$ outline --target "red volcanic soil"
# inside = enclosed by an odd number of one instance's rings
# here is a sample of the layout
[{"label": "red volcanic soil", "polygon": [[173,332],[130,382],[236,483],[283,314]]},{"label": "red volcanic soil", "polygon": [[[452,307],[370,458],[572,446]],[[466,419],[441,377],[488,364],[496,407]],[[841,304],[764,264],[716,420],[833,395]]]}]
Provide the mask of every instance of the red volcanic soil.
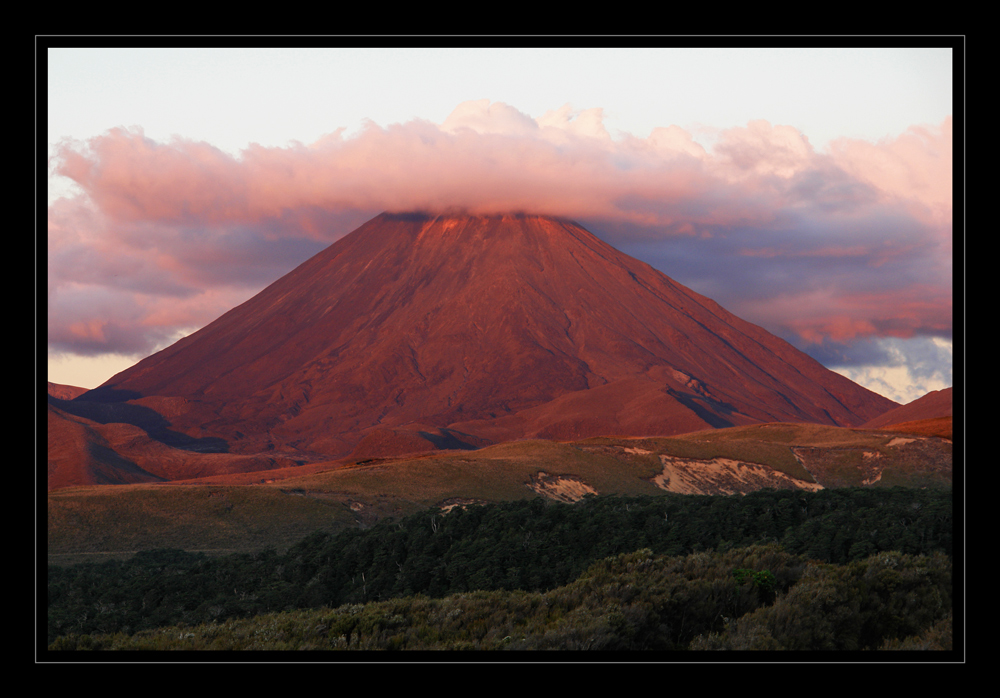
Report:
[{"label": "red volcanic soil", "polygon": [[[165,480],[145,471],[133,461],[118,453],[100,431],[100,425],[88,420],[70,415],[50,404],[48,408],[47,425],[48,446],[47,451],[47,474],[48,490],[75,485],[116,484],[163,481]],[[114,425],[120,427],[129,425]],[[128,427],[140,431],[135,427]]]},{"label": "red volcanic soil", "polygon": [[64,400],[70,400],[88,391],[88,389],[79,387],[55,383],[51,382],[47,382],[47,394],[56,398]]},{"label": "red volcanic soil", "polygon": [[931,392],[909,403],[892,409],[870,420],[861,426],[864,428],[877,428],[909,422],[953,416],[953,392],[952,387]]},{"label": "red volcanic soil", "polygon": [[309,460],[461,447],[525,437],[564,439],[601,435],[668,435],[709,428],[782,420],[856,427],[898,405],[829,370],[761,328],[740,319],[644,263],[619,252],[573,222],[537,216],[450,216],[381,214],[217,320],[69,403],[64,409],[89,417],[116,404],[172,445],[241,454],[271,453]]},{"label": "red volcanic soil", "polygon": [[123,423],[102,424],[64,411],[54,404],[49,404],[47,423],[47,486],[49,490],[73,486],[159,482],[200,478],[204,476],[265,471],[294,467],[296,463],[287,459],[222,453],[202,453],[176,448],[150,437],[146,431],[134,425]]},{"label": "red volcanic soil", "polygon": [[888,411],[864,424],[862,428],[879,428],[928,436],[936,436],[948,439],[953,439],[953,396],[952,387],[931,392],[911,402]]}]

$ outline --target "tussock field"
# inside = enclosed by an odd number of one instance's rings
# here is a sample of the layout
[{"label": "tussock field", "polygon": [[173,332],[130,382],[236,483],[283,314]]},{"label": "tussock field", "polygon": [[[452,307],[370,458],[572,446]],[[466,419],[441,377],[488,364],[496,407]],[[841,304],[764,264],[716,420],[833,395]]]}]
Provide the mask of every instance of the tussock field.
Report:
[{"label": "tussock field", "polygon": [[[441,451],[409,457],[330,462],[327,469],[316,463],[301,471],[291,468],[254,474],[254,484],[228,484],[225,477],[208,478],[206,482],[166,483],[68,488],[48,493],[48,549],[50,563],[67,564],[86,558],[164,547],[220,553],[285,548],[309,532],[369,526],[382,519],[402,517],[429,507],[447,508],[462,503],[511,501],[541,497],[571,502],[586,494],[636,496],[668,493],[741,494],[765,487],[814,489],[830,487],[885,486],[947,487],[951,485],[952,442],[938,437],[803,424],[774,423],[655,438],[602,437],[568,442],[537,440],[514,441],[470,451]],[[668,462],[673,479],[664,476]]]},{"label": "tussock field", "polygon": [[65,564],[131,555],[136,551],[166,547],[217,554],[287,546],[316,530],[337,530],[354,524],[355,519],[349,507],[338,501],[302,497],[273,487],[230,487],[191,485],[152,486],[148,485],[125,485],[72,488],[48,493],[48,549],[50,562]]}]

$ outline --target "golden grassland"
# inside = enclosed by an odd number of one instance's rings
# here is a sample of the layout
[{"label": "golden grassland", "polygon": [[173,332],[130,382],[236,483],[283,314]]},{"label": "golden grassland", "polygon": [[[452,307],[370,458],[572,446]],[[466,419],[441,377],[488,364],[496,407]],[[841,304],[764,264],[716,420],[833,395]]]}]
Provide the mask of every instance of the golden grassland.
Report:
[{"label": "golden grassland", "polygon": [[70,564],[80,561],[101,559],[105,553],[130,554],[138,550],[167,547],[210,553],[224,553],[290,545],[314,530],[336,530],[354,523],[350,510],[339,502],[291,496],[277,488],[186,485],[124,485],[69,488],[48,493],[48,548],[50,560]]},{"label": "golden grassland", "polygon": [[[603,437],[574,442],[531,440],[504,443],[472,451],[454,451],[344,464],[332,463],[328,471],[311,467],[304,475],[250,485],[170,483],[80,487],[55,490],[48,494],[48,550],[50,563],[65,564],[146,549],[169,547],[217,553],[285,548],[312,531],[334,531],[353,526],[365,527],[384,517],[400,517],[434,506],[463,501],[511,501],[541,496],[529,486],[540,473],[578,478],[602,495],[665,495],[651,480],[662,470],[660,455],[699,460],[722,458],[763,465],[805,482],[832,486],[891,485],[934,486],[951,484],[950,444],[933,441],[934,454],[900,448],[900,432],[841,428],[809,424],[776,423],[691,433],[680,436],[636,438]],[[877,477],[870,464],[878,463]]]}]

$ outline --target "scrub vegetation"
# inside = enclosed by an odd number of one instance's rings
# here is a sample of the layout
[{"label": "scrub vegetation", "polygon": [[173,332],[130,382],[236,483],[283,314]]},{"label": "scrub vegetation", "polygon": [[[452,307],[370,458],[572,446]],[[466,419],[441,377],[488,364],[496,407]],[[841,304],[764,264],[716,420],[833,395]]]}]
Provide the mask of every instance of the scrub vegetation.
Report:
[{"label": "scrub vegetation", "polygon": [[571,505],[537,499],[452,509],[448,514],[432,508],[398,520],[383,520],[371,528],[312,533],[283,553],[270,550],[213,557],[180,550],[147,550],[128,559],[48,568],[48,649],[234,650],[257,649],[533,649],[593,650],[698,649],[826,650],[951,649],[952,595],[952,490],[849,488],[814,492],[765,490],[738,497],[664,495],[655,497],[590,497]]}]

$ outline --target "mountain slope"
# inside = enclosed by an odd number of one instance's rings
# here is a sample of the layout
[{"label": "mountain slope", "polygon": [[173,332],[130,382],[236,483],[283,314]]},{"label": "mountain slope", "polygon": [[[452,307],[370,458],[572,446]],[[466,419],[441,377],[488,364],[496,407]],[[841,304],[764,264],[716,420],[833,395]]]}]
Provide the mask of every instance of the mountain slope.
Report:
[{"label": "mountain slope", "polygon": [[87,392],[88,389],[75,386],[54,383],[50,381],[47,384],[47,395],[64,400],[70,400],[82,394]]},{"label": "mountain slope", "polygon": [[345,456],[372,430],[447,429],[465,443],[539,436],[568,439],[603,434],[664,434],[769,421],[800,421],[855,427],[897,405],[847,380],[755,325],[745,322],[644,263],[624,255],[571,221],[523,215],[481,217],[381,214],[212,323],[73,401],[81,411],[87,402],[126,400],[162,415],[173,431],[195,438],[223,439],[229,452],[285,451],[316,458]]},{"label": "mountain slope", "polygon": [[953,391],[951,387],[937,391],[933,391],[911,402],[883,413],[863,425],[864,428],[883,428],[888,430],[906,432],[916,435],[933,436],[949,439],[953,439]]},{"label": "mountain slope", "polygon": [[47,430],[47,486],[48,490],[77,486],[144,483],[193,479],[211,475],[259,472],[296,466],[294,462],[265,455],[246,455],[222,453],[206,453],[174,447],[152,437],[147,430],[124,422],[101,423],[69,413],[62,409],[70,403],[53,398],[48,405]]},{"label": "mountain slope", "polygon": [[862,426],[866,428],[875,428],[922,420],[949,417],[953,417],[953,389],[949,388],[933,391],[917,399],[888,411],[870,420]]}]

